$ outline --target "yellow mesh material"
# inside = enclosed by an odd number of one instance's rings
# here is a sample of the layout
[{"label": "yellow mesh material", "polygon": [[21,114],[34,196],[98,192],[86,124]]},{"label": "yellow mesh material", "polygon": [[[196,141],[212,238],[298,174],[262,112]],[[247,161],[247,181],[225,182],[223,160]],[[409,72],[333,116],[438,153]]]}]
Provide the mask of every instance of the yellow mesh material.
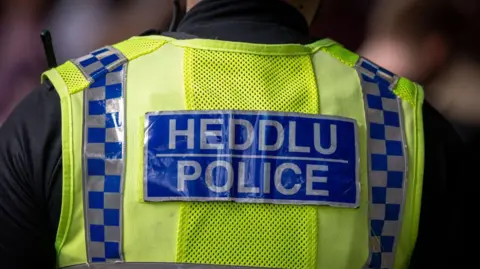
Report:
[{"label": "yellow mesh material", "polygon": [[[182,203],[180,218],[177,251],[177,262],[246,266],[278,268],[315,268],[317,252],[317,212],[315,207],[311,206],[256,204],[245,204],[229,202]],[[318,93],[310,56],[271,56],[201,50],[186,48],[185,52],[184,73],[187,108],[193,110],[224,109],[281,111],[290,112],[318,113]]]},{"label": "yellow mesh material", "polygon": [[334,45],[322,48],[322,50],[328,53],[343,63],[351,67],[355,66],[359,58],[360,57],[356,54],[348,50],[342,46],[338,44],[334,44]]},{"label": "yellow mesh material", "polygon": [[148,54],[156,50],[167,42],[163,40],[157,40],[149,38],[143,37],[135,37],[130,39],[129,39],[119,43],[113,46],[114,47],[123,53],[124,56],[130,61],[143,55]]},{"label": "yellow mesh material", "polygon": [[292,112],[318,113],[318,94],[312,64],[309,56],[270,56],[224,52],[216,52],[204,50],[185,49],[185,88],[187,105],[194,109],[226,109],[283,111]]},{"label": "yellow mesh material", "polygon": [[67,62],[57,67],[56,70],[60,75],[64,81],[70,94],[74,94],[83,90],[89,86],[89,81],[85,77],[81,71],[71,62],[67,60]]},{"label": "yellow mesh material", "polygon": [[212,203],[197,202],[193,204],[184,204],[181,209],[180,230],[177,256],[178,261],[195,263],[246,266],[276,268],[301,268],[310,269],[315,268],[316,257],[317,235],[316,210],[312,207],[284,205],[260,204],[240,204],[224,202]]},{"label": "yellow mesh material", "polygon": [[394,90],[393,90],[396,95],[402,99],[408,102],[414,107],[416,106],[416,98],[417,94],[416,93],[417,89],[416,84],[405,78],[400,78],[397,83],[397,85]]}]

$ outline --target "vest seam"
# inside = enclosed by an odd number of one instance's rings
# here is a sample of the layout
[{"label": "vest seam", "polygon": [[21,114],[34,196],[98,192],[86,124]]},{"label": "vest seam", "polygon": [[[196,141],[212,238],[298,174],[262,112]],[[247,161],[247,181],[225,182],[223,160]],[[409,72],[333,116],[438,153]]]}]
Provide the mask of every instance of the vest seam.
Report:
[{"label": "vest seam", "polygon": [[[66,211],[63,215],[67,214],[67,219],[65,225],[63,238],[61,240],[58,244],[57,249],[57,254],[59,254],[64,245],[66,241],[71,227],[73,206],[74,201],[73,180],[74,180],[73,171],[70,171],[67,179],[65,179],[66,169],[62,167],[62,202],[59,225],[62,220],[62,211]],[[70,124],[73,122],[72,119],[71,97],[72,96],[68,95],[62,98],[68,104],[65,110],[67,110],[67,115],[65,115],[65,118],[68,123],[65,127],[62,127],[62,133],[67,131],[68,135],[68,145],[69,149],[67,153],[62,153],[62,158],[67,158],[70,160],[66,163],[71,169],[73,157],[72,155],[73,145],[72,138],[73,136]],[[68,201],[65,201],[65,195],[63,194],[67,194],[69,198]],[[62,126],[66,124],[62,118],[62,120]],[[58,226],[57,231],[57,238],[60,227]],[[66,189],[66,184],[69,184],[69,189]],[[64,146],[62,146],[62,152],[63,152]],[[63,140],[61,144],[64,144]],[[66,203],[68,202],[68,206]]]},{"label": "vest seam", "polygon": [[[416,90],[415,95],[417,106],[413,108],[415,109],[414,118],[414,126],[415,130],[414,139],[415,156],[414,172],[413,177],[415,180],[415,184],[412,190],[416,192],[412,200],[412,207],[416,206],[418,188],[420,188],[420,204],[421,202],[421,195],[423,191],[423,172],[419,166],[423,166],[422,168],[424,169],[424,151],[420,150],[421,143],[424,147],[424,142],[420,143],[420,136],[423,136],[424,132],[423,127],[423,120],[422,107],[424,106],[419,103],[423,99],[423,95],[420,88],[419,90],[419,84],[413,83]],[[412,239],[414,247],[418,236],[418,225],[420,217],[418,213],[417,216],[412,221],[411,226],[416,228],[415,236]],[[422,178],[422,183],[419,187],[418,177],[419,178]],[[421,172],[421,177],[416,176]],[[421,126],[421,132],[418,127],[418,126]],[[418,164],[421,160],[422,165]],[[423,156],[418,156],[422,154]],[[412,254],[410,252],[410,257]]]},{"label": "vest seam", "polygon": [[165,44],[166,44],[168,43],[164,43],[164,44],[154,50],[149,52],[145,54],[140,54],[140,55],[135,57],[131,59],[127,59],[127,62],[124,64],[130,63],[145,56],[147,56],[157,51],[162,48]]},{"label": "vest seam", "polygon": [[320,106],[321,102],[320,101],[320,90],[319,85],[317,79],[317,73],[316,66],[314,63],[313,58],[314,54],[311,54],[309,58],[310,63],[311,67],[311,71],[315,82],[315,87],[317,98],[317,114],[321,114],[321,110],[322,108]]},{"label": "vest seam", "polygon": [[[117,51],[121,53],[126,60],[127,61],[123,63],[125,64],[129,63],[144,56],[150,55],[151,54],[157,51],[163,47],[164,47],[165,44],[169,44],[172,43],[166,40],[162,40],[161,44],[156,48],[150,51],[146,50],[148,51],[145,53],[139,53],[139,54],[134,56],[131,58],[127,58],[126,53],[125,53],[121,50],[117,48],[117,45],[121,43],[118,43],[114,45],[110,47],[114,48]],[[149,38],[143,37],[144,39],[148,39]],[[124,42],[126,42],[125,40]]]},{"label": "vest seam", "polygon": [[[61,140],[62,144],[61,148],[62,152],[59,157],[63,160],[65,160],[64,164],[71,164],[72,156],[72,131],[70,125],[72,121],[71,102],[71,96],[68,91],[67,84],[59,72],[55,69],[51,69],[42,74],[42,79],[44,82],[47,78],[54,87],[59,96],[61,105],[61,128]],[[55,235],[55,250],[58,256],[66,240],[69,229],[70,229],[73,203],[73,191],[72,187],[73,173],[69,168],[64,166],[62,169],[62,199],[60,209],[60,215]],[[55,167],[58,168],[59,160]]]},{"label": "vest seam", "polygon": [[343,59],[344,58],[335,53],[330,51],[327,48],[329,47],[325,47],[320,49],[321,51],[325,52],[345,65],[351,67],[351,68],[355,67],[355,64],[351,64],[347,62],[347,61]]}]

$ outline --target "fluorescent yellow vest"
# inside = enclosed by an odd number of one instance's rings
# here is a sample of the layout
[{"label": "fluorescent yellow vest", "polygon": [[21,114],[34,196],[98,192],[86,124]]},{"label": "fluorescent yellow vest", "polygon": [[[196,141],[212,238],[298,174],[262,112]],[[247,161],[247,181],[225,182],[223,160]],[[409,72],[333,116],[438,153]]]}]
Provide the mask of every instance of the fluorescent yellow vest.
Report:
[{"label": "fluorescent yellow vest", "polygon": [[[113,46],[108,46],[46,72],[43,77],[51,81],[60,95],[62,114],[63,187],[61,216],[56,241],[59,268],[221,268],[235,266],[275,268],[309,268],[332,269],[374,268],[407,268],[417,235],[423,172],[423,132],[422,113],[423,93],[420,87],[404,78],[400,78],[328,40],[323,40],[310,45],[264,45],[196,39],[190,40],[176,40],[166,37],[155,36],[133,38]],[[220,202],[145,202],[143,197],[145,116],[149,111],[226,110],[272,111],[327,115],[353,119],[357,124],[360,188],[358,208],[342,208],[333,206]],[[392,144],[401,145],[392,151]]]}]

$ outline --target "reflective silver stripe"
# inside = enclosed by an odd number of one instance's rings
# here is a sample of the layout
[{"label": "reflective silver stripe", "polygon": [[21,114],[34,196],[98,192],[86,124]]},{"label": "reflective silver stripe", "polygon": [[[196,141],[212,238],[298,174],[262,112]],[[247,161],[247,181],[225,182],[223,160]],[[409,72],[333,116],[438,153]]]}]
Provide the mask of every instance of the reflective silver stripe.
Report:
[{"label": "reflective silver stripe", "polygon": [[394,267],[394,259],[396,246],[400,233],[405,196],[407,171],[407,164],[406,145],[404,135],[402,119],[402,111],[400,99],[392,92],[397,82],[397,77],[393,74],[364,59],[360,59],[356,66],[360,79],[364,96],[368,134],[368,153],[369,157],[368,164],[369,168],[368,173],[369,194],[370,198],[369,213],[370,240],[369,244],[370,252],[365,268],[384,269],[390,269]]},{"label": "reflective silver stripe", "polygon": [[90,83],[89,88],[84,91],[84,125],[83,184],[85,219],[85,232],[87,248],[87,255],[89,263],[103,262],[122,262],[122,213],[123,185],[125,165],[125,149],[124,140],[125,125],[124,104],[126,65],[126,58],[118,51],[111,47],[104,47],[72,62],[80,69]]},{"label": "reflective silver stripe", "polygon": [[256,267],[248,267],[228,266],[193,264],[188,264],[166,263],[108,263],[104,264],[98,263],[96,264],[87,264],[71,266],[64,268],[73,269],[253,269]]}]

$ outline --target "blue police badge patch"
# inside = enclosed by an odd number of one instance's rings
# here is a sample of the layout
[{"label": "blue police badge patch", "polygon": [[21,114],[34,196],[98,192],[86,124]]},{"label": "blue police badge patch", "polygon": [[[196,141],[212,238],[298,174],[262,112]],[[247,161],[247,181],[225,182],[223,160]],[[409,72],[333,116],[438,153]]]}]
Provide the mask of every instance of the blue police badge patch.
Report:
[{"label": "blue police badge patch", "polygon": [[256,111],[183,111],[179,112],[165,112],[147,113],[145,123],[144,170],[144,201],[228,201],[258,203],[306,204],[338,206],[342,207],[358,207],[360,190],[357,130],[356,122],[351,119],[330,116]]}]

